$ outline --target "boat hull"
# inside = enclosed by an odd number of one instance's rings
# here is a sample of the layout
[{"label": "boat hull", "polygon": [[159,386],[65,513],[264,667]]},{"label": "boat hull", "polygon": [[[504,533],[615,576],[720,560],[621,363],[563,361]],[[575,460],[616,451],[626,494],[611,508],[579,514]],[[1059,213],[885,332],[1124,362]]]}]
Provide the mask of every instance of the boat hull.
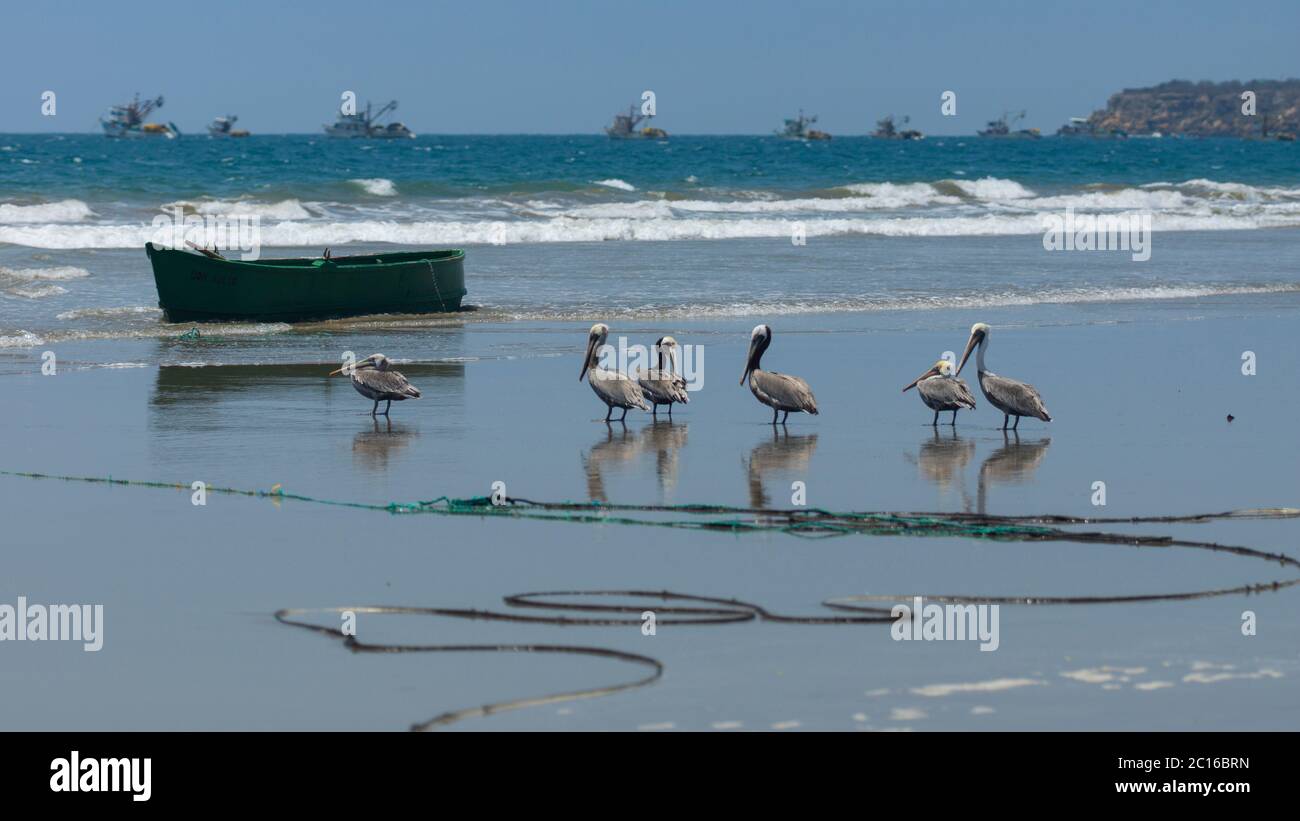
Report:
[{"label": "boat hull", "polygon": [[214,259],[186,251],[166,249],[147,242],[146,251],[152,265],[160,306],[168,322],[237,320],[290,322],[384,313],[430,313],[459,311],[465,291],[463,266],[464,252],[459,250],[395,253],[325,259],[271,259],[252,262]]}]

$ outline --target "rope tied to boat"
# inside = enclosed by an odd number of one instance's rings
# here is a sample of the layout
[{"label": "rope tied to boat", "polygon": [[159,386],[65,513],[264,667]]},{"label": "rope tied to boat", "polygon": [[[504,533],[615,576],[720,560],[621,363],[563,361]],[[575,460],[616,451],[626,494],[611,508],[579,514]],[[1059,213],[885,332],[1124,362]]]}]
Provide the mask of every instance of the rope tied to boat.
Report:
[{"label": "rope tied to boat", "polygon": [[445,313],[446,309],[445,302],[441,296],[440,289],[437,282],[437,275],[431,259],[426,259],[425,261],[429,268],[432,283],[436,294],[439,300],[441,312]]}]

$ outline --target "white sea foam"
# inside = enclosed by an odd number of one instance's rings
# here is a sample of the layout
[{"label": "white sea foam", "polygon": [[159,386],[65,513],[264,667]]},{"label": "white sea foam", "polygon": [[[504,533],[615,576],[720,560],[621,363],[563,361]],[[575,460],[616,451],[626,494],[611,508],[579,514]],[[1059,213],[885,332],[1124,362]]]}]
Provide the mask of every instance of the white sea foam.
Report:
[{"label": "white sea foam", "polygon": [[969,196],[983,200],[999,201],[1021,199],[1034,196],[1034,192],[1013,180],[990,177],[986,177],[976,180],[953,180],[945,181]]},{"label": "white sea foam", "polygon": [[13,268],[0,266],[0,278],[6,278],[27,281],[69,280],[82,278],[90,276],[90,272],[85,269],[73,266],[63,266],[36,268]]},{"label": "white sea foam", "polygon": [[785,297],[766,300],[747,300],[710,304],[663,305],[656,304],[618,309],[600,306],[498,312],[489,307],[481,311],[478,319],[488,322],[499,316],[514,320],[583,321],[599,316],[617,319],[687,319],[834,313],[966,309],[1030,306],[1045,304],[1079,304],[1209,298],[1224,296],[1287,293],[1300,294],[1300,282],[1268,285],[1235,285],[1108,287],[1036,290],[1032,292],[982,292],[966,294],[940,294],[900,297],[827,297],[802,300]]},{"label": "white sea foam", "polygon": [[[1058,217],[1066,208],[1085,213],[1151,212],[1154,231],[1248,230],[1300,226],[1300,189],[1258,187],[1202,180],[1124,187],[1095,185],[1069,191],[1038,194],[1012,179],[989,178],[906,183],[855,183],[820,195],[781,196],[771,191],[710,191],[711,196],[674,199],[654,194],[632,201],[589,202],[559,193],[524,201],[496,198],[407,199],[387,190],[392,181],[377,178],[352,182],[369,186],[379,198],[364,204],[301,202],[295,198],[266,203],[249,198],[171,202],[193,214],[258,215],[263,247],[337,245],[352,242],[440,245],[572,242],[705,240],[789,238],[797,221],[808,238],[833,236],[936,237],[1032,235],[1043,233],[1046,217]],[[46,220],[33,219],[36,212],[26,212],[23,219],[0,224],[0,242],[51,249],[138,248],[156,233],[145,221],[102,220],[68,223],[55,213]],[[622,180],[612,179],[597,182],[621,190],[636,190]],[[14,208],[41,208],[47,206],[0,206]]]},{"label": "white sea foam", "polygon": [[68,321],[84,319],[108,319],[128,317],[156,317],[161,316],[161,310],[157,308],[141,306],[130,306],[128,307],[114,307],[74,309],[57,314],[56,318],[61,320]]},{"label": "white sea foam", "polygon": [[45,344],[45,340],[41,337],[28,331],[20,330],[16,334],[8,335],[0,335],[0,348],[19,348],[34,347]]},{"label": "white sea foam", "polygon": [[360,187],[367,193],[373,196],[388,197],[397,196],[398,192],[395,184],[392,180],[383,178],[351,179],[349,182]]},{"label": "white sea foam", "polygon": [[[851,217],[782,219],[778,218],[634,218],[558,216],[550,219],[398,222],[394,220],[322,221],[287,221],[261,225],[262,247],[316,246],[382,242],[413,245],[517,244],[522,243],[630,241],[716,240],[790,237],[796,220],[808,238],[858,235],[890,237],[997,236],[1042,234],[1047,217],[1060,217],[1058,210],[966,216]],[[155,237],[150,225],[64,225],[0,226],[0,242],[49,249],[110,248],[138,248]],[[1300,226],[1300,208],[1246,213],[1157,214],[1152,217],[1154,231],[1221,231]]]},{"label": "white sea foam", "polygon": [[25,205],[0,203],[0,224],[65,223],[78,222],[95,216],[87,204],[81,200],[66,199],[57,202]]},{"label": "white sea foam", "polygon": [[15,296],[30,299],[38,299],[67,293],[66,289],[60,286],[52,284],[31,284],[12,287],[5,289],[5,293]]},{"label": "white sea foam", "polygon": [[918,183],[898,184],[885,182],[883,183],[863,183],[847,185],[843,189],[852,193],[865,195],[871,199],[873,207],[883,208],[902,207],[912,207],[937,204],[958,204],[963,201],[960,197],[942,193],[931,183]]},{"label": "white sea foam", "polygon": [[609,179],[593,181],[593,184],[629,192],[637,190],[634,186],[620,179],[614,178]]},{"label": "white sea foam", "polygon": [[162,209],[180,208],[187,213],[195,213],[203,215],[236,216],[256,216],[265,220],[301,220],[310,219],[318,215],[309,210],[297,199],[287,199],[272,203],[261,202],[250,199],[224,200],[216,199],[204,199],[196,201],[187,201],[183,200],[164,204]]},{"label": "white sea foam", "polygon": [[946,684],[937,684],[911,688],[911,692],[915,694],[930,697],[941,697],[959,693],[982,693],[995,692],[1028,686],[1045,686],[1046,682],[1040,679],[1018,678],[1003,678],[988,681]]}]

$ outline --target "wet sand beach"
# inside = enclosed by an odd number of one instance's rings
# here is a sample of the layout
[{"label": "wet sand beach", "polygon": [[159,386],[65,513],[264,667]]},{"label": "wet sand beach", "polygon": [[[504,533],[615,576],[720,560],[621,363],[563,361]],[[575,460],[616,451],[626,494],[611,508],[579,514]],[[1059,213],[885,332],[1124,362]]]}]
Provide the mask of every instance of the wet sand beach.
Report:
[{"label": "wet sand beach", "polygon": [[[394,605],[518,612],[501,598],[530,591],[663,590],[750,602],[784,615],[830,615],[821,601],[851,595],[1130,595],[1198,590],[1295,577],[1274,562],[1174,548],[863,535],[824,538],[380,512],[299,501],[210,494],[204,507],[191,504],[190,481],[376,504],[487,495],[500,480],[511,496],[547,500],[790,507],[793,481],[805,482],[808,506],[839,510],[957,511],[1127,516],[1297,505],[1295,296],[1214,296],[1141,305],[1067,306],[1045,318],[1043,306],[761,317],[776,329],[764,366],[807,378],[823,413],[773,428],[768,411],[737,383],[754,317],[610,321],[613,333],[646,345],[665,332],[705,350],[705,386],[668,421],[633,412],[625,425],[602,423],[605,408],[578,378],[586,321],[450,322],[440,327],[311,335],[281,346],[283,335],[250,341],[138,339],[108,358],[95,341],[62,344],[57,376],[41,376],[39,349],[8,353],[0,380],[0,413],[10,431],[0,469],[176,482],[182,490],[1,477],[7,547],[0,599],[104,604],[104,649],[92,654],[66,642],[12,643],[0,657],[0,724],[9,728],[402,729],[449,710],[639,679],[647,670],[623,660],[538,653],[350,653],[337,641],[275,622],[277,609]],[[452,729],[1298,729],[1300,589],[1251,595],[1137,604],[1002,607],[1000,648],[982,653],[974,642],[894,642],[887,625],[730,624],[657,626],[563,626],[409,615],[358,614],[359,640],[411,644],[562,644],[615,649],[661,661],[663,678],[641,689],[456,722]],[[960,351],[971,323],[993,324],[989,367],[1038,386],[1056,420],[1024,420],[1008,435],[966,371],[981,407],[936,430],[916,395],[899,391],[945,351]],[[377,420],[343,377],[327,378],[342,350],[386,352],[425,394]],[[1108,525],[1113,532],[1159,534],[1295,554],[1296,520],[1230,520],[1203,524]],[[264,348],[268,362],[190,368],[177,362],[220,358],[225,344]],[[1241,375],[1241,352],[1257,354],[1257,376]],[[1244,610],[1255,612],[1258,635],[1242,636]],[[1096,480],[1108,488],[1105,508],[1091,504]],[[322,613],[314,621],[337,627],[337,613]],[[665,603],[626,598],[650,611]]]}]

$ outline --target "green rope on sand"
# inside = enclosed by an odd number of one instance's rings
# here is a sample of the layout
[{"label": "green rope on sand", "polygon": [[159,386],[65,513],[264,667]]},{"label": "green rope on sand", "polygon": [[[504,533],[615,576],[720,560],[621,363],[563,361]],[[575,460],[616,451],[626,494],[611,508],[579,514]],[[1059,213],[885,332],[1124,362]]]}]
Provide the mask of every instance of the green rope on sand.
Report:
[{"label": "green rope on sand", "polygon": [[[1028,516],[995,516],[967,513],[834,511],[818,508],[782,509],[741,507],[707,504],[644,505],[586,501],[542,502],[519,498],[481,496],[458,498],[444,495],[425,501],[376,503],[322,498],[285,492],[278,484],[268,491],[215,486],[205,486],[206,492],[385,512],[396,515],[427,514],[453,516],[501,516],[517,519],[588,524],[642,526],[741,533],[780,532],[806,537],[824,537],[846,535],[907,535],[1015,540],[1061,540],[1140,544],[1171,544],[1169,537],[1070,532],[1051,525],[1072,524],[1167,522],[1199,522],[1221,518],[1292,518],[1300,516],[1300,508],[1257,508],[1219,513],[1106,519],[1052,515]],[[0,470],[2,476],[163,489],[190,490],[185,483],[50,474]]]}]

